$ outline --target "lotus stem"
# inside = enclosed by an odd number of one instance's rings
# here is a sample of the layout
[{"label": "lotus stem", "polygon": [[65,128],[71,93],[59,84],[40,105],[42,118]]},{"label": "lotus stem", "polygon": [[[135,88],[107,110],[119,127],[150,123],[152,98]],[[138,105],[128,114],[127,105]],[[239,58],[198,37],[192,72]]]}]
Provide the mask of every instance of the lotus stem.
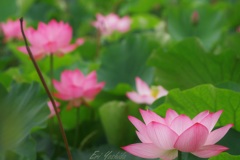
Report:
[{"label": "lotus stem", "polygon": [[37,64],[29,47],[27,41],[27,39],[24,32],[23,27],[23,18],[20,18],[21,30],[24,40],[26,48],[31,60],[32,61],[35,68],[41,81],[48,96],[53,105],[55,113],[56,113],[57,118],[59,125],[59,127],[62,137],[63,138],[67,153],[68,157],[69,160],[72,160],[72,156],[70,151],[67,138],[64,130],[63,127],[59,113],[58,113],[56,105],[52,95],[51,94],[51,93],[44,79],[40,69],[39,68]]}]

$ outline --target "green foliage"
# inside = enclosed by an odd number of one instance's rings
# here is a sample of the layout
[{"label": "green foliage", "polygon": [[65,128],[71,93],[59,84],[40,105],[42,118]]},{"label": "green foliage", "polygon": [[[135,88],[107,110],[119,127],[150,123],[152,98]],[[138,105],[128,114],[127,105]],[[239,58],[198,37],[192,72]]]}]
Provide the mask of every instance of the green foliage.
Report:
[{"label": "green foliage", "polygon": [[100,118],[103,125],[106,136],[109,144],[117,146],[121,146],[129,144],[128,143],[133,141],[135,137],[134,128],[132,125],[128,120],[127,116],[130,115],[136,115],[138,111],[138,107],[127,104],[123,102],[116,101],[112,101],[107,103],[102,106],[101,107],[99,111],[100,113]]},{"label": "green foliage", "polygon": [[[39,89],[40,89],[38,85],[34,83],[30,85],[28,84],[16,84],[11,87],[9,92],[7,93],[3,87],[1,87],[0,105],[1,109],[0,116],[0,151],[2,154],[7,151],[15,148],[19,146],[19,145],[28,147],[30,145],[35,143],[30,142],[23,142],[30,133],[32,129],[38,126],[43,126],[47,119],[48,114],[49,114],[48,110],[46,106],[46,99],[39,95]],[[22,142],[25,145],[21,145]],[[20,147],[17,151],[19,151]],[[28,150],[31,151],[33,150]],[[22,153],[25,154],[27,153]]]},{"label": "green foliage", "polygon": [[[214,43],[219,40],[225,26],[224,12],[215,7],[205,6],[200,7],[196,8],[196,9],[192,7],[190,8],[186,6],[182,7],[173,7],[168,10],[168,28],[169,32],[173,38],[177,40],[181,40],[185,38],[190,37],[196,36],[197,37],[201,40],[203,44],[206,49],[211,49]],[[195,25],[192,19],[191,19],[193,12],[197,12],[199,16],[198,16],[196,24]]]},{"label": "green foliage", "polygon": [[226,160],[228,159],[231,160],[229,159],[234,160],[239,160],[240,158],[240,156],[237,156],[231,155],[227,153],[222,153],[217,156],[211,158],[208,160]]},{"label": "green foliage", "polygon": [[[73,42],[80,37],[85,38],[85,43],[72,52],[61,57],[54,57],[54,79],[59,80],[62,71],[68,69],[80,69],[85,75],[95,69],[98,74],[98,80],[106,83],[104,90],[100,92],[94,100],[83,105],[79,108],[66,109],[68,101],[57,100],[61,103],[60,110],[60,115],[68,140],[74,160],[89,159],[97,152],[102,155],[97,159],[105,159],[106,154],[115,155],[123,155],[123,159],[130,160],[143,160],[143,159],[129,154],[119,148],[125,145],[138,142],[134,127],[127,118],[129,114],[141,119],[138,109],[143,106],[129,101],[125,93],[136,89],[135,77],[138,76],[149,84],[160,85],[169,90],[169,94],[156,100],[149,108],[164,116],[169,107],[181,114],[185,114],[192,117],[205,109],[214,112],[218,110],[225,110],[216,126],[220,127],[232,122],[234,126],[218,143],[229,148],[228,153],[223,153],[210,159],[216,160],[239,159],[240,129],[239,107],[240,101],[240,36],[239,32],[240,20],[240,2],[236,0],[148,0],[86,0],[0,0],[0,21],[5,23],[8,18],[15,19],[23,16],[27,23],[27,27],[37,27],[40,21],[47,23],[52,19],[69,23],[73,30]],[[48,119],[49,110],[46,104],[46,95],[40,94],[46,92],[32,81],[41,82],[28,56],[18,51],[18,47],[24,45],[22,40],[16,40],[6,41],[1,31],[0,40],[0,155],[0,160],[34,160],[38,159],[49,160],[53,159],[60,160],[68,160],[56,118]],[[105,15],[111,13],[131,17],[131,27],[127,33],[116,32],[111,35],[98,37],[97,29],[92,26],[98,13]],[[49,88],[51,87],[49,56],[37,61]],[[202,159],[188,153],[183,153],[183,159],[190,160]],[[192,15],[196,11],[199,16],[193,22]],[[44,128],[47,122],[48,126]]]},{"label": "green foliage", "polygon": [[157,80],[158,82],[168,89],[178,88],[185,89],[193,87],[202,84],[210,83],[215,84],[221,83],[225,81],[231,81],[235,82],[240,83],[240,77],[237,75],[240,71],[239,55],[233,52],[225,52],[221,54],[216,55],[206,52],[203,48],[200,42],[197,39],[191,38],[182,41],[170,49],[171,50],[163,51],[160,47],[152,56],[149,63],[156,67],[157,75],[159,77]]},{"label": "green foliage", "polygon": [[177,89],[170,91],[166,98],[164,103],[154,110],[159,114],[164,115],[167,109],[171,108],[175,110],[180,114],[185,114],[193,118],[195,116],[202,111],[206,110],[210,110],[211,112],[215,112],[219,110],[223,110],[221,117],[216,126],[223,126],[230,123],[234,123],[234,128],[238,131],[240,131],[239,116],[240,113],[238,112],[240,101],[240,93],[224,89],[215,88],[214,86],[210,85],[202,85],[187,90],[181,91]]},{"label": "green foliage", "polygon": [[151,29],[155,27],[159,22],[159,18],[153,15],[149,14],[138,14],[136,15],[131,17],[132,19],[132,23],[131,28],[134,29]]},{"label": "green foliage", "polygon": [[16,0],[8,0],[6,1],[1,1],[0,4],[0,8],[1,12],[0,17],[0,21],[4,21],[8,19],[10,17],[12,17],[17,16],[18,12],[17,14],[18,9],[17,5]]},{"label": "green foliage", "polygon": [[[99,81],[105,81],[106,83],[105,89],[110,90],[114,89],[118,84],[123,83],[127,84],[133,87],[135,86],[135,77],[137,76],[141,77],[145,81],[150,82],[152,78],[153,74],[153,68],[147,67],[145,63],[149,56],[155,46],[155,43],[148,40],[142,36],[139,35],[135,36],[130,36],[125,39],[118,44],[114,44],[105,48],[101,58],[101,65],[99,71],[98,70]],[[123,92],[124,93],[127,91]]]},{"label": "green foliage", "polygon": [[8,151],[5,156],[5,159],[1,159],[4,160],[11,160],[16,159],[31,160],[35,160],[37,156],[36,155],[36,145],[35,141],[31,138],[26,138],[23,142],[19,144],[17,148],[15,148],[11,151]]},{"label": "green foliage", "polygon": [[229,150],[227,150],[228,153],[234,155],[240,155],[240,151],[238,147],[240,142],[240,132],[235,130],[236,129],[230,129],[226,135],[217,143],[220,144],[229,148]]}]

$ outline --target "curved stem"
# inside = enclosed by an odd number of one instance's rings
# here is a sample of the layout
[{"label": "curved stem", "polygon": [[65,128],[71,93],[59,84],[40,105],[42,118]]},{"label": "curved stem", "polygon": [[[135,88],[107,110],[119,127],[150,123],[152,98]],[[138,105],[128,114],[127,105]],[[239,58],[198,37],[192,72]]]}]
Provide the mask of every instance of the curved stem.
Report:
[{"label": "curved stem", "polygon": [[59,128],[63,138],[66,149],[68,155],[68,159],[71,160],[72,160],[72,157],[69,147],[65,132],[63,128],[63,126],[61,120],[61,119],[57,110],[57,108],[54,100],[51,94],[51,93],[48,88],[41,72],[37,64],[29,47],[27,41],[27,39],[24,32],[23,27],[23,18],[20,18],[21,30],[24,40],[26,47],[27,50],[31,60],[32,61],[35,68],[42,83],[46,92],[52,103],[54,108],[54,110],[56,114],[59,125]]}]

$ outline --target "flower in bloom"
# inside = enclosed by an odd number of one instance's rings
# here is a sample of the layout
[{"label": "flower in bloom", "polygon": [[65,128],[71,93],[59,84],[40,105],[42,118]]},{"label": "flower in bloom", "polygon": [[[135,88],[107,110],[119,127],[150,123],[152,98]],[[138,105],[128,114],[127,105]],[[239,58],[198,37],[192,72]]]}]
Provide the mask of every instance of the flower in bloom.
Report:
[{"label": "flower in bloom", "polygon": [[53,84],[56,89],[58,92],[54,94],[55,96],[56,97],[62,100],[69,101],[68,109],[72,107],[72,106],[79,107],[83,101],[90,101],[94,99],[97,94],[101,91],[105,84],[104,82],[97,83],[97,76],[95,71],[92,72],[86,76],[84,76],[84,74],[79,70],[77,69],[72,71],[70,70],[66,70],[61,73],[61,81],[59,82],[55,80],[53,80]]},{"label": "flower in bloom", "polygon": [[[52,116],[56,115],[54,108],[51,101],[48,101],[47,104],[49,108],[50,112],[49,118],[54,117]],[[59,105],[60,107],[60,103],[56,101],[55,102],[57,108],[58,106],[57,111],[60,112]]]},{"label": "flower in bloom", "polygon": [[[33,55],[36,59],[40,59],[49,54],[55,54],[59,56],[61,56],[74,50],[75,48],[84,43],[84,39],[80,38],[76,40],[77,41],[73,44],[69,44],[72,38],[72,30],[71,26],[67,23],[61,22],[63,21],[57,22],[56,20],[52,20],[47,24],[46,24],[42,22],[39,23],[38,28],[37,30],[36,30],[32,28],[27,29],[26,34],[27,38],[31,45],[30,48],[33,54]],[[27,54],[27,51],[25,46],[23,46],[18,48],[18,49],[26,54]]]},{"label": "flower in bloom", "polygon": [[[10,19],[8,19],[6,23],[1,23],[0,25],[6,40],[14,39],[14,38],[18,39],[22,39],[22,35],[21,31],[20,22],[19,20],[14,21]],[[25,21],[23,24],[23,25],[25,29]]]},{"label": "flower in bloom", "polygon": [[173,110],[168,108],[165,119],[151,111],[140,110],[144,123],[136,118],[129,115],[129,119],[138,131],[136,132],[138,137],[142,143],[131,144],[122,148],[126,151],[136,156],[144,158],[160,158],[164,160],[170,160],[175,159],[178,155],[178,150],[184,152],[190,152],[196,156],[202,158],[208,158],[216,155],[228,149],[223,146],[215,144],[224,136],[233,125],[229,124],[225,126],[212,131],[222,112],[222,110],[215,113],[211,113],[208,111],[204,111],[200,113],[192,119],[185,115],[180,115]]},{"label": "flower in bloom", "polygon": [[161,86],[154,87],[150,89],[148,85],[142,80],[138,77],[137,76],[135,80],[136,82],[136,86],[137,92],[133,91],[134,92],[129,92],[126,94],[128,98],[135,102],[140,104],[145,103],[150,105],[151,104],[157,99],[168,94],[168,91],[166,90]]},{"label": "flower in bloom", "polygon": [[123,32],[127,32],[129,30],[131,22],[130,18],[127,16],[125,16],[121,18],[117,15],[112,13],[106,16],[104,16],[100,14],[96,14],[97,20],[93,22],[93,26],[100,30],[101,34],[104,35],[109,35],[113,32],[116,31]]}]

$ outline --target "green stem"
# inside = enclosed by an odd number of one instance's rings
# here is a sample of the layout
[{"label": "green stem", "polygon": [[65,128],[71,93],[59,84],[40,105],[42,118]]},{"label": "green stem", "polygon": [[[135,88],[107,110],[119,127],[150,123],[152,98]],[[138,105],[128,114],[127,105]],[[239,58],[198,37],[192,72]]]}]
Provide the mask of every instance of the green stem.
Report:
[{"label": "green stem", "polygon": [[71,160],[72,160],[72,156],[70,151],[67,139],[65,132],[63,128],[62,122],[58,112],[57,109],[55,102],[48,87],[47,86],[47,85],[44,79],[40,69],[39,68],[37,64],[29,47],[27,41],[27,39],[24,32],[23,27],[23,18],[20,18],[21,30],[24,40],[26,47],[27,50],[31,60],[32,61],[35,68],[42,83],[46,92],[47,92],[47,94],[53,105],[55,113],[56,113],[57,119],[59,124],[59,128],[62,135],[68,156],[68,159]]},{"label": "green stem", "polygon": [[[54,91],[52,80],[53,80],[53,54],[50,54],[50,74],[51,88],[50,86],[51,90],[52,95]],[[50,135],[53,139],[54,131],[54,120],[52,117],[49,121],[48,125],[50,133]]]},{"label": "green stem", "polygon": [[52,52],[50,55],[50,72],[51,86],[51,93],[55,92],[54,91],[53,82],[52,81],[54,77],[54,58]]},{"label": "green stem", "polygon": [[101,41],[100,43],[101,39],[101,33],[99,29],[97,29],[96,43],[96,53],[95,58],[98,58],[99,56],[101,45]]},{"label": "green stem", "polygon": [[76,112],[76,124],[75,135],[75,139],[74,146],[77,147],[78,146],[78,142],[79,138],[77,137],[79,137],[79,133],[80,119],[80,107],[77,107]]},{"label": "green stem", "polygon": [[180,151],[178,151],[178,160],[182,160],[182,152]]},{"label": "green stem", "polygon": [[86,145],[88,141],[98,133],[98,131],[96,130],[92,132],[83,139],[78,148],[81,150],[82,150],[85,145],[85,143]]}]

